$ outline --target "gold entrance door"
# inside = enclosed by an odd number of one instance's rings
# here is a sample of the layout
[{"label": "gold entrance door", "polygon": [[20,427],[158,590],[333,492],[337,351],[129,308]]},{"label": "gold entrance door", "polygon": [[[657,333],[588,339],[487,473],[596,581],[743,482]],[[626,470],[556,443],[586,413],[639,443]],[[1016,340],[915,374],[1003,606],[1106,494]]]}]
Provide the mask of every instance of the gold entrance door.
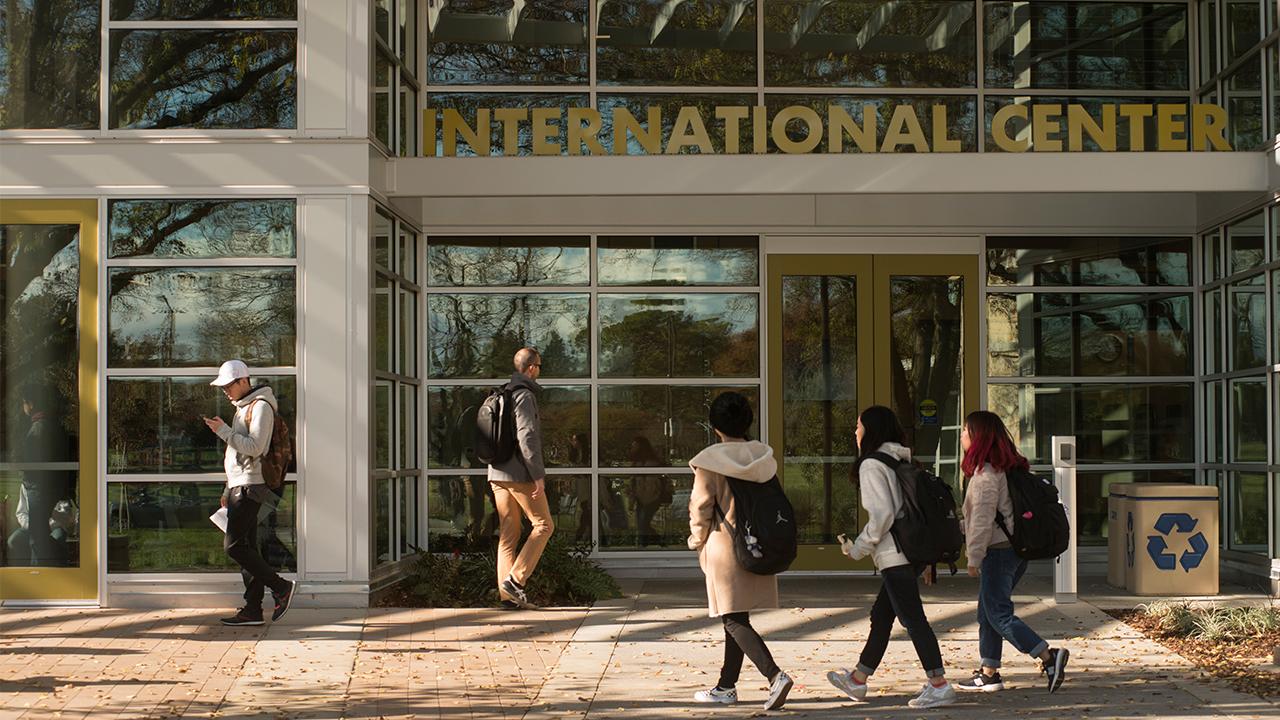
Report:
[{"label": "gold entrance door", "polygon": [[0,600],[91,600],[97,598],[99,559],[97,468],[98,387],[97,382],[97,202],[93,200],[0,200],[0,544]]},{"label": "gold entrance door", "polygon": [[769,439],[780,462],[780,475],[798,515],[801,549],[794,570],[871,570],[871,561],[851,562],[840,553],[836,535],[856,536],[865,521],[853,470],[857,455],[853,432],[859,410],[873,404],[889,405],[898,414],[916,458],[960,491],[959,426],[964,414],[977,406],[977,255],[769,255],[768,260],[768,341]]}]

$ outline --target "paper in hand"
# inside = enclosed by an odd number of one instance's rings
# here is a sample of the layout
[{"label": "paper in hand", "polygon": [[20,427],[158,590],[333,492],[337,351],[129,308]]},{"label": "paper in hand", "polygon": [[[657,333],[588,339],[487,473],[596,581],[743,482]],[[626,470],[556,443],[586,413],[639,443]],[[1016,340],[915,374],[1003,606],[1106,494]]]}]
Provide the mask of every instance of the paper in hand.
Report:
[{"label": "paper in hand", "polygon": [[228,515],[226,507],[221,507],[208,518],[225,534],[227,532],[228,520]]}]

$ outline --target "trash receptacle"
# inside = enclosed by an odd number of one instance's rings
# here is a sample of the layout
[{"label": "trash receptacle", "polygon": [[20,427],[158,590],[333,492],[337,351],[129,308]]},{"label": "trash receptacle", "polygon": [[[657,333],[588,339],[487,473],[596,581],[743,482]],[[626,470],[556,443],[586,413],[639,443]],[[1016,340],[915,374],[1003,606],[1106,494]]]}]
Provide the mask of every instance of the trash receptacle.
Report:
[{"label": "trash receptacle", "polygon": [[1127,589],[1127,553],[1130,542],[1127,523],[1128,497],[1129,483],[1111,484],[1108,490],[1108,561],[1107,580],[1110,585],[1123,589]]},{"label": "trash receptacle", "polygon": [[1219,589],[1218,488],[1213,486],[1182,484],[1152,484],[1140,483],[1127,486],[1125,502],[1125,524],[1132,536],[1132,549],[1127,549],[1126,578],[1127,588],[1137,595],[1216,595]]}]

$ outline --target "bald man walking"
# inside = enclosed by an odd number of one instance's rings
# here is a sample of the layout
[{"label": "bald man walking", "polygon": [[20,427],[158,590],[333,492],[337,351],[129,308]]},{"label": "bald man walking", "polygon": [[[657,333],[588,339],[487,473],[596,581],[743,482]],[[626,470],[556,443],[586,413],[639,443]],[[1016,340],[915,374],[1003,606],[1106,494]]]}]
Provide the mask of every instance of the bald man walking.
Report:
[{"label": "bald man walking", "polygon": [[[504,608],[533,608],[524,586],[536,567],[554,529],[554,524],[546,496],[540,420],[535,393],[541,390],[536,381],[540,374],[542,360],[540,354],[532,348],[521,348],[514,357],[515,370],[507,386],[511,394],[516,429],[517,447],[511,458],[488,468],[488,479],[492,486],[500,524],[497,560],[497,574],[499,593]],[[517,555],[517,550],[522,530],[522,515],[529,518],[533,531]]]}]

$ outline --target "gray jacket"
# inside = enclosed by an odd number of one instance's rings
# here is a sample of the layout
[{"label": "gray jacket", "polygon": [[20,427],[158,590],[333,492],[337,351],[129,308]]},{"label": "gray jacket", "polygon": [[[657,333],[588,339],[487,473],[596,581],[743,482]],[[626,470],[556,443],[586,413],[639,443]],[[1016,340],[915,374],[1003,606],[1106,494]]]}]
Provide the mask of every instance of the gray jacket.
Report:
[{"label": "gray jacket", "polygon": [[532,482],[545,476],[542,448],[541,423],[535,394],[542,388],[534,381],[521,373],[513,373],[509,386],[512,391],[516,429],[517,447],[511,458],[504,462],[488,467],[488,480],[502,482]]}]

